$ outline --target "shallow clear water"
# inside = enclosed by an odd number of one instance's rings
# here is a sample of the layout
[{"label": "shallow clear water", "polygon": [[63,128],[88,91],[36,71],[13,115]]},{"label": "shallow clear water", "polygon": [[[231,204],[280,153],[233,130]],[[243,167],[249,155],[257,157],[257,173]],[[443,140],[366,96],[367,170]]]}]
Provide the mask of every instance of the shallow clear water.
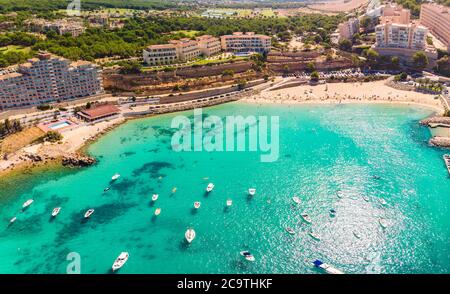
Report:
[{"label": "shallow clear water", "polygon": [[[449,179],[441,157],[445,151],[428,147],[429,131],[416,123],[430,114],[429,110],[388,105],[262,106],[233,103],[203,110],[206,115],[280,115],[280,159],[272,163],[262,163],[258,152],[173,152],[170,145],[173,130],[169,126],[174,114],[132,121],[111,132],[89,148],[89,152],[100,160],[94,167],[74,171],[60,170],[30,176],[20,180],[16,187],[0,190],[0,273],[66,273],[67,253],[78,252],[81,256],[81,273],[108,273],[113,261],[121,251],[128,251],[131,257],[119,273],[317,273],[310,266],[311,261],[318,258],[348,273],[450,273],[450,190]],[[189,247],[184,243],[184,233],[189,226],[197,231],[197,237]],[[250,250],[256,257],[255,263],[244,262],[239,255],[240,250]],[[115,172],[122,175],[106,194],[102,192]],[[19,212],[23,202],[31,197],[36,201],[24,212]],[[53,222],[49,216],[55,206],[62,206],[61,212]],[[210,195],[205,196],[204,191],[208,182],[214,182],[216,187]],[[257,195],[250,200],[245,192],[250,187],[257,187]],[[90,207],[96,211],[88,221],[83,221],[83,214]],[[310,214],[313,224],[305,224],[300,215],[304,211]],[[311,230],[321,234],[321,241],[315,241],[307,233]],[[153,207],[150,202],[153,192],[161,195]],[[386,229],[381,228],[378,218],[386,218],[388,225]],[[296,194],[302,199],[301,205],[294,205],[292,198]],[[193,212],[193,201],[201,201],[201,209]],[[297,235],[291,236],[285,231],[286,226],[294,228]],[[233,199],[233,206],[228,211],[225,207],[227,198]],[[161,215],[154,219],[153,214],[156,207],[162,208]],[[18,220],[8,227],[9,219],[16,214]],[[333,219],[328,213],[332,207],[338,214]],[[379,203],[380,196],[387,200],[386,207]],[[340,189],[344,195],[341,200],[335,194]],[[370,197],[367,203],[363,195]]]}]

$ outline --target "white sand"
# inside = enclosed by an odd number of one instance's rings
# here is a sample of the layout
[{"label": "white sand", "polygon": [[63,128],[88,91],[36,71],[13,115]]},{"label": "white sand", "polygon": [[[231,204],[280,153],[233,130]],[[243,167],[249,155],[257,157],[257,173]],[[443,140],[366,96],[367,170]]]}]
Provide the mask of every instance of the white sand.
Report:
[{"label": "white sand", "polygon": [[425,94],[412,91],[406,91],[395,89],[385,85],[385,81],[374,81],[376,82],[358,83],[334,83],[322,84],[314,86],[309,85],[305,85],[272,91],[268,90],[264,91],[257,95],[251,96],[242,101],[257,103],[321,103],[385,103],[390,102],[398,103],[415,104],[431,108],[440,113],[444,112],[439,99],[435,99],[436,95]]}]

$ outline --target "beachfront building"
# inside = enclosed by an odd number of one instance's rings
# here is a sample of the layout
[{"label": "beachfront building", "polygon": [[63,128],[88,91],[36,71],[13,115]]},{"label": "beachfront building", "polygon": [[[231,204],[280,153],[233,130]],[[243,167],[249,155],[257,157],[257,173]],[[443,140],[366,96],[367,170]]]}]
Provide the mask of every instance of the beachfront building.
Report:
[{"label": "beachfront building", "polygon": [[177,52],[176,48],[174,44],[164,44],[162,45],[152,45],[143,50],[143,58],[145,63],[152,66],[161,65],[166,65],[174,63],[178,60]]},{"label": "beachfront building", "polygon": [[30,59],[27,63],[22,64],[13,72],[0,74],[0,110],[11,108],[32,106],[50,102],[81,98],[102,93],[103,92],[102,73],[101,68],[89,62],[84,61],[72,62],[69,60],[46,53],[40,53],[37,58]]},{"label": "beachfront building", "polygon": [[221,36],[221,44],[223,50],[238,53],[248,53],[250,52],[265,53],[269,52],[271,48],[271,37],[264,35],[256,34],[252,32],[243,33],[241,32],[236,32],[231,35],[227,35]]},{"label": "beachfront building", "polygon": [[31,31],[40,33],[46,31],[52,30],[57,32],[59,35],[69,34],[74,37],[78,36],[85,32],[85,28],[83,22],[79,20],[66,19],[62,19],[50,21],[43,19],[33,19],[25,21],[25,26]]},{"label": "beachfront building", "polygon": [[384,5],[382,9],[382,13],[380,21],[381,23],[386,22],[390,22],[400,24],[409,24],[411,21],[411,14],[409,9],[404,9],[402,5],[392,4],[393,3]]},{"label": "beachfront building", "polygon": [[432,3],[428,4],[422,4],[421,8],[420,19],[421,24],[429,28],[429,29],[440,41],[446,45],[449,52],[450,52],[450,8]]},{"label": "beachfront building", "polygon": [[100,105],[91,107],[93,108],[88,109],[84,109],[80,111],[75,114],[76,117],[87,122],[98,122],[102,120],[110,119],[115,118],[119,115],[120,111],[120,110],[117,106],[110,104],[104,104]]},{"label": "beachfront building", "polygon": [[208,57],[217,54],[221,52],[221,43],[219,39],[215,37],[208,35],[202,35],[204,36],[197,37],[196,40],[198,43],[198,47],[200,51],[203,55]]},{"label": "beachfront building", "polygon": [[354,35],[359,32],[360,25],[359,24],[359,19],[357,18],[350,18],[350,19],[338,25],[339,41],[345,39],[352,40]]},{"label": "beachfront building", "polygon": [[184,39],[176,40],[172,40],[168,43],[175,45],[178,60],[182,62],[190,61],[195,59],[199,57],[200,56],[200,52],[199,47],[197,41],[186,38],[182,38]]},{"label": "beachfront building", "polygon": [[398,56],[402,61],[409,62],[413,54],[418,51],[422,51],[429,57],[430,65],[434,65],[437,58],[437,52],[434,47],[428,45],[426,39],[428,32],[427,28],[415,22],[413,22],[406,24],[393,23],[385,18],[384,22],[376,26],[375,30],[376,34],[376,42],[373,48],[381,55]]}]

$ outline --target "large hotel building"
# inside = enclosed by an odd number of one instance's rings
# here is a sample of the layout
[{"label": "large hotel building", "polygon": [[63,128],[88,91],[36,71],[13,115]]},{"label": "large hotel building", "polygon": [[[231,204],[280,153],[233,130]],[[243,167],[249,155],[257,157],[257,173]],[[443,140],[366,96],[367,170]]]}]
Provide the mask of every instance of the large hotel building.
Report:
[{"label": "large hotel building", "polygon": [[422,4],[421,9],[420,20],[421,24],[429,28],[432,33],[442,42],[446,45],[449,52],[450,52],[450,8],[435,4]]},{"label": "large hotel building", "polygon": [[227,35],[221,36],[221,42],[223,50],[237,53],[248,53],[250,52],[265,53],[269,52],[271,48],[271,37],[264,35],[256,34],[252,32],[243,33],[241,32],[236,32],[231,35]]},{"label": "large hotel building", "polygon": [[82,61],[74,62],[46,53],[40,53],[37,58],[30,59],[27,63],[21,64],[16,71],[7,73],[0,74],[0,110],[11,108],[32,106],[52,102],[80,98],[101,93],[103,92],[102,75],[101,69],[97,66],[89,62]]}]

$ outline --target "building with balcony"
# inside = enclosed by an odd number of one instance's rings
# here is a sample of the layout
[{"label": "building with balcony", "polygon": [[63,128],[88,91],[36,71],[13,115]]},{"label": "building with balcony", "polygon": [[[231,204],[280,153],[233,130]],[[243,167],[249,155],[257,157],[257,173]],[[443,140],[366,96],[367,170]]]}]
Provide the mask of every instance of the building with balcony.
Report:
[{"label": "building with balcony", "polygon": [[84,61],[72,62],[69,60],[46,53],[40,53],[37,58],[30,59],[27,63],[19,65],[16,71],[4,74],[0,74],[0,109],[2,110],[10,108],[31,106],[58,101],[81,98],[102,93],[103,92],[102,73],[101,68],[89,62]]},{"label": "building with balcony", "polygon": [[208,35],[202,35],[204,36],[197,37],[196,40],[198,43],[198,47],[200,51],[203,55],[208,57],[217,54],[221,52],[221,43],[219,39],[215,37]]},{"label": "building with balcony", "polygon": [[447,49],[450,53],[450,8],[432,3],[428,4],[422,4],[421,8],[420,19],[420,23],[425,26],[429,28],[433,35],[436,37],[443,43],[447,46]]},{"label": "building with balcony", "polygon": [[271,37],[264,35],[256,34],[252,32],[244,33],[240,32],[236,32],[231,35],[227,35],[221,36],[221,44],[223,50],[238,53],[248,53],[250,52],[265,53],[269,52],[271,48]]},{"label": "building with balcony", "polygon": [[359,33],[359,27],[360,29],[359,23],[359,19],[355,18],[350,18],[350,19],[338,25],[339,41],[345,39],[352,40],[353,36],[357,33]]}]

